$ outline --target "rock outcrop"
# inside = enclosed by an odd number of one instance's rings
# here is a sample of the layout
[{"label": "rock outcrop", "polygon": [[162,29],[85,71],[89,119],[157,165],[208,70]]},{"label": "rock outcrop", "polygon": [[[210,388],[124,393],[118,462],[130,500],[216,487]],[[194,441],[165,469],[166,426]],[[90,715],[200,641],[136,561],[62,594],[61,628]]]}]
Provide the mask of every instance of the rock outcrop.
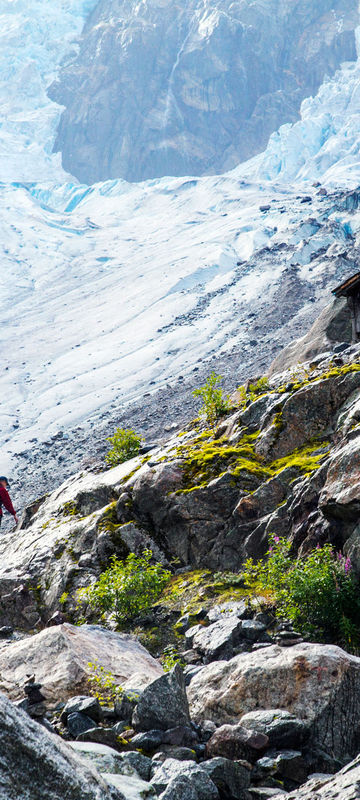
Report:
[{"label": "rock outcrop", "polygon": [[35,635],[4,646],[0,649],[0,689],[13,699],[22,698],[22,688],[28,675],[34,673],[37,681],[42,683],[44,696],[54,705],[58,701],[59,697],[63,700],[88,690],[91,672],[90,663],[104,667],[106,673],[111,673],[116,683],[123,687],[129,682],[132,688],[140,690],[162,675],[162,667],[136,640],[125,634],[114,633],[99,626],[75,626],[66,624],[46,629]]},{"label": "rock outcrop", "polygon": [[[91,583],[108,565],[112,554],[122,558],[130,552],[140,553],[147,547],[165,564],[175,557],[180,566],[206,567],[215,570],[239,570],[247,557],[260,557],[266,552],[269,533],[290,537],[294,550],[302,552],[329,541],[352,557],[354,568],[360,570],[359,521],[360,498],[359,462],[360,435],[360,345],[346,345],[341,353],[328,353],[235,392],[231,399],[232,408],[214,428],[204,420],[192,425],[147,455],[100,474],[80,473],[26,512],[18,533],[3,535],[0,542],[0,623],[29,630],[48,622],[54,613],[76,614],[76,590]],[[199,633],[195,643],[199,652],[210,660],[238,642],[238,625],[235,621],[223,623],[219,627]]]},{"label": "rock outcrop", "polygon": [[[356,800],[360,797],[360,755],[348,765],[334,776],[320,775],[315,777],[307,782],[298,790],[290,793],[286,796],[288,800]],[[283,793],[272,795],[272,800],[283,800],[284,796]]]},{"label": "rock outcrop", "polygon": [[16,708],[4,696],[0,694],[0,796],[7,800],[49,800],[50,796],[54,800],[79,800],[80,796],[84,800],[125,800],[124,795],[106,782],[91,766],[87,766],[71,748],[33,721],[22,711]]},{"label": "rock outcrop", "polygon": [[296,121],[303,98],[315,94],[324,77],[333,74],[342,62],[356,59],[354,30],[358,24],[358,3],[354,0],[320,0],[315,4],[310,0],[254,2],[202,2],[191,0],[175,6],[168,0],[147,0],[139,5],[135,0],[100,0],[87,23],[80,41],[80,51],[66,61],[58,80],[50,89],[50,97],[65,107],[54,148],[62,152],[63,167],[85,184],[120,177],[134,181],[166,175],[216,174],[230,169],[264,148],[271,133],[283,123]]},{"label": "rock outcrop", "polygon": [[360,748],[360,710],[359,705],[360,659],[347,653],[335,646],[304,643],[288,648],[281,648],[275,645],[264,650],[237,656],[227,662],[217,662],[203,668],[191,681],[188,692],[191,713],[196,720],[213,719],[217,724],[234,725],[247,713],[259,709],[284,709],[309,725],[311,746],[345,761],[357,754]]},{"label": "rock outcrop", "polygon": [[296,368],[299,364],[313,359],[319,355],[333,350],[334,346],[344,346],[352,342],[352,332],[350,311],[346,298],[334,299],[332,303],[325,307],[318,318],[307,333],[300,339],[296,340],[283,349],[270,366],[268,372],[269,376],[285,371],[292,367]]}]

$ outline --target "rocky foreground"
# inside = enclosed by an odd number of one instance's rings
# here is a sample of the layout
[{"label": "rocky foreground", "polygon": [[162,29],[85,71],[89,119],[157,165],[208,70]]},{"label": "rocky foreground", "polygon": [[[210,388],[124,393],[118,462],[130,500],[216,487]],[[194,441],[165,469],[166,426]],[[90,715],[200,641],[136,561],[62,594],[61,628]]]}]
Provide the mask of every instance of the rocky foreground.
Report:
[{"label": "rocky foreground", "polygon": [[[0,758],[0,798],[38,800],[61,797],[71,800],[160,798],[164,800],[253,800],[264,798],[354,800],[360,796],[360,659],[331,644],[308,643],[287,623],[279,625],[260,598],[247,599],[240,571],[246,557],[263,557],[271,533],[289,537],[295,555],[330,542],[351,557],[354,570],[360,573],[360,345],[330,340],[327,314],[309,337],[285,351],[264,380],[239,388],[230,398],[228,410],[215,426],[200,417],[159,447],[104,473],[83,471],[27,508],[15,535],[7,534],[0,539],[0,716],[4,744]],[[77,590],[94,582],[114,555],[123,558],[130,552],[141,554],[146,547],[174,573],[169,585],[152,610],[137,617],[126,633],[114,630],[114,623],[105,616],[98,625],[92,609],[78,603]],[[94,669],[110,676],[110,690],[101,704],[94,694]],[[181,662],[165,673],[158,657],[170,642]]]}]

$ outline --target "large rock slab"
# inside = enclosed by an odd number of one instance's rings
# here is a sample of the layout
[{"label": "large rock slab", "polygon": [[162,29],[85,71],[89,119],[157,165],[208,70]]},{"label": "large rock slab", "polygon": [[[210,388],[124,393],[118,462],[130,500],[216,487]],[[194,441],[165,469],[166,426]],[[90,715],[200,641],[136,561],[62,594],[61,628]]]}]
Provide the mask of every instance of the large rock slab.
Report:
[{"label": "large rock slab", "polygon": [[[360,755],[355,760],[350,763],[343,769],[334,776],[314,778],[307,782],[297,790],[286,795],[287,800],[359,800],[360,794]],[[283,800],[284,794],[276,794],[271,800]]]},{"label": "large rock slab", "polygon": [[133,688],[141,689],[163,674],[159,663],[135,640],[128,635],[113,633],[99,626],[88,625],[74,626],[66,623],[45,630],[31,637],[23,639],[0,649],[0,687],[12,700],[23,696],[22,686],[26,679],[26,675],[34,673],[37,681],[43,684],[43,693],[51,701],[56,702],[87,691],[90,672],[89,663],[97,662],[114,676],[115,681],[122,686],[129,680]]},{"label": "large rock slab", "polygon": [[197,721],[210,719],[219,724],[236,724],[245,713],[258,709],[283,709],[308,722],[310,729],[310,741],[338,759],[353,757],[360,748],[360,659],[345,652],[337,646],[303,643],[289,648],[271,647],[258,651],[238,656],[227,662],[217,662],[204,667],[192,680],[188,689],[189,704],[192,715]]},{"label": "large rock slab", "polygon": [[0,797],[5,800],[71,800],[126,800],[123,794],[114,788],[108,786],[104,779],[92,768],[86,764],[74,751],[59,738],[49,733],[41,726],[16,707],[4,696],[0,694]]},{"label": "large rock slab", "polygon": [[341,520],[357,522],[360,518],[360,435],[357,435],[343,446],[330,461],[326,481],[319,498],[319,505],[325,516]]},{"label": "large rock slab", "polygon": [[343,405],[353,393],[359,393],[360,385],[360,371],[356,371],[345,374],[341,373],[328,377],[324,376],[321,380],[308,383],[300,388],[286,399],[280,413],[280,427],[277,431],[272,422],[259,439],[256,446],[256,451],[268,460],[284,457],[320,436],[330,435],[336,425],[336,416]]}]

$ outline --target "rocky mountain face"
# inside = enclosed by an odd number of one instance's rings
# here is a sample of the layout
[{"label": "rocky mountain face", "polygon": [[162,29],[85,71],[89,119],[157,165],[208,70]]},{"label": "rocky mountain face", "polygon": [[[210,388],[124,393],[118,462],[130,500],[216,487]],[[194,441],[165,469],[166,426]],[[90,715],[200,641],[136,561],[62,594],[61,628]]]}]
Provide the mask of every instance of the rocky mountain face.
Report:
[{"label": "rocky mountain face", "polygon": [[[0,549],[0,695],[0,736],[11,737],[11,747],[4,747],[0,762],[0,779],[8,800],[41,800],[53,780],[65,787],[69,800],[80,797],[128,800],[278,800],[316,797],[332,800],[357,800],[359,787],[360,726],[359,721],[360,658],[334,645],[304,641],[288,622],[276,622],[269,605],[246,595],[239,571],[247,555],[262,556],[271,532],[291,538],[293,552],[301,553],[329,541],[351,557],[353,568],[359,576],[360,344],[350,342],[349,313],[343,300],[334,300],[299,344],[288,347],[262,380],[244,385],[232,394],[227,411],[215,425],[201,416],[157,448],[107,471],[82,471],[26,509],[16,534],[2,535]],[[77,590],[92,583],[109,564],[111,557],[143,552],[150,547],[156,559],[175,572],[157,604],[132,620],[124,634],[106,614],[94,625],[92,609],[78,603]],[[157,659],[166,642],[171,642],[182,661],[165,673]],[[26,753],[20,780],[15,758],[19,751]],[[94,679],[98,690],[108,692],[101,705],[93,695]]]},{"label": "rocky mountain face", "polygon": [[121,177],[129,181],[139,181],[164,175],[213,174],[230,169],[263,149],[271,133],[284,123],[297,121],[302,100],[316,92],[325,77],[332,75],[342,62],[356,59],[355,29],[359,21],[357,0],[291,0],[262,2],[197,0],[175,5],[167,0],[100,0],[87,22],[80,40],[80,51],[68,56],[59,76],[49,89],[50,97],[65,107],[59,127],[54,149],[62,153],[63,167],[85,184]]},{"label": "rocky mountain face", "polygon": [[[28,629],[43,624],[61,608],[59,599],[66,595],[65,608],[74,612],[75,590],[95,579],[114,554],[121,556],[149,547],[163,564],[175,558],[182,567],[239,570],[247,556],[261,557],[266,551],[270,532],[289,537],[300,553],[328,540],[351,556],[355,567],[360,570],[359,543],[359,439],[360,345],[349,342],[349,315],[342,300],[336,300],[315,325],[313,357],[299,365],[300,349],[288,369],[232,394],[228,414],[215,428],[204,420],[192,424],[149,453],[103,473],[83,472],[72,477],[50,495],[39,499],[26,510],[15,539],[11,533],[2,536],[0,547],[0,611],[3,624],[10,623]],[[328,352],[319,352],[323,343],[328,342]]]}]

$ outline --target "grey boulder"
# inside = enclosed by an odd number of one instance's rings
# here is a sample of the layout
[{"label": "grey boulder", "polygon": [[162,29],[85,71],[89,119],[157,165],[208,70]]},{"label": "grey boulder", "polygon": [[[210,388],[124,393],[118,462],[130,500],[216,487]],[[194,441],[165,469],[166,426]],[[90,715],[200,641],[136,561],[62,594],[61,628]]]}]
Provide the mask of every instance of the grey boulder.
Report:
[{"label": "grey boulder", "polygon": [[192,680],[188,688],[189,704],[196,722],[211,718],[217,725],[224,723],[237,723],[246,713],[258,708],[271,710],[281,707],[306,723],[310,730],[309,746],[316,747],[338,759],[348,759],[357,755],[360,749],[360,658],[347,653],[337,646],[306,643],[287,648],[282,648],[274,645],[265,649],[237,656],[229,661],[221,661],[206,666]]},{"label": "grey boulder", "polygon": [[301,746],[309,738],[310,732],[308,725],[302,720],[299,719],[289,712],[282,709],[275,709],[273,710],[256,710],[245,715],[240,719],[240,724],[247,729],[259,731],[266,734],[269,739],[269,746],[280,748],[284,747],[289,748]]},{"label": "grey boulder", "polygon": [[220,791],[222,795],[233,800],[247,800],[250,796],[247,791],[250,784],[250,765],[243,761],[235,761],[225,758],[218,757],[202,762],[201,766],[207,773],[211,779]]},{"label": "grey boulder", "polygon": [[235,615],[230,617],[218,620],[207,627],[199,626],[199,630],[195,634],[192,641],[192,646],[204,659],[206,663],[223,658],[231,658],[233,655],[234,647],[239,643],[241,638],[242,622]]},{"label": "grey boulder", "polygon": [[186,694],[184,677],[181,667],[177,664],[171,671],[151,683],[143,692],[133,714],[132,723],[135,730],[146,731],[154,729],[165,730],[183,725],[188,726],[190,722],[188,703]]},{"label": "grey boulder", "polygon": [[104,773],[120,774],[129,776],[136,775],[145,781],[149,780],[152,760],[136,751],[130,751],[125,753],[121,753],[108,746],[98,743],[76,741],[70,743],[70,746],[84,758],[93,764],[99,772]]},{"label": "grey boulder", "polygon": [[46,731],[42,726],[32,720],[22,711],[18,709],[4,696],[0,694],[0,800],[65,800],[125,800],[122,793],[108,786],[104,780],[92,767],[88,767],[80,757],[66,744]]},{"label": "grey boulder", "polygon": [[191,776],[179,774],[171,780],[164,792],[161,793],[160,800],[218,800],[219,796],[215,786],[207,777],[205,772],[201,781],[195,783]]},{"label": "grey boulder", "polygon": [[70,698],[67,702],[61,714],[61,720],[65,725],[70,714],[77,713],[85,714],[92,720],[97,723],[100,721],[101,713],[101,708],[98,698],[80,695]]},{"label": "grey boulder", "polygon": [[206,745],[206,753],[208,757],[217,756],[222,756],[229,759],[246,759],[250,761],[255,761],[259,757],[269,744],[269,740],[267,736],[261,732],[249,730],[238,724],[236,725],[224,725],[216,729]]},{"label": "grey boulder", "polygon": [[94,721],[89,717],[85,714],[79,712],[75,712],[68,715],[67,720],[67,728],[70,736],[74,738],[83,733],[94,728]]},{"label": "grey boulder", "polygon": [[[157,793],[162,797],[162,793],[168,790],[167,798],[176,799],[175,789],[179,792],[179,786],[186,785],[175,779],[186,777],[191,785],[196,791],[195,800],[218,800],[218,790],[206,771],[192,761],[180,761],[173,759],[168,759],[155,769],[152,779],[150,782]],[[183,795],[179,794],[179,800],[183,800]],[[174,794],[169,794],[171,789]],[[184,800],[187,800],[186,795],[184,795]]]}]

